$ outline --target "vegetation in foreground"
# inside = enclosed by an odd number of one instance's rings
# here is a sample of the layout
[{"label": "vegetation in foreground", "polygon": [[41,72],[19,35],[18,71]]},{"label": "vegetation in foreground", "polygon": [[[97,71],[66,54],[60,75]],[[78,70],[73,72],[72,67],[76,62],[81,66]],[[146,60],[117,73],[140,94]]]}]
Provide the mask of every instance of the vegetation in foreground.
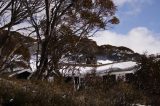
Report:
[{"label": "vegetation in foreground", "polygon": [[128,105],[139,103],[146,104],[146,102],[147,98],[142,94],[136,90],[130,85],[126,83],[122,82],[117,82],[117,83],[113,85],[105,83],[106,82],[102,83],[101,84],[95,81],[92,85],[78,91],[74,91],[72,84],[60,83],[55,83],[57,82],[52,83],[35,81],[23,81],[15,80],[13,81],[1,79],[0,82],[0,104],[3,106],[130,106]]}]

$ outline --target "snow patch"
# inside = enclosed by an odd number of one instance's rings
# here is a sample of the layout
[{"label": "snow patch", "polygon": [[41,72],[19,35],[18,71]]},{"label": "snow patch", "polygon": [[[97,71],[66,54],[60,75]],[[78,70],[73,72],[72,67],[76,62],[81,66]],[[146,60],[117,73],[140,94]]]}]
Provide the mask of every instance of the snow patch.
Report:
[{"label": "snow patch", "polygon": [[97,63],[104,64],[113,63],[113,61],[109,60],[97,60]]}]

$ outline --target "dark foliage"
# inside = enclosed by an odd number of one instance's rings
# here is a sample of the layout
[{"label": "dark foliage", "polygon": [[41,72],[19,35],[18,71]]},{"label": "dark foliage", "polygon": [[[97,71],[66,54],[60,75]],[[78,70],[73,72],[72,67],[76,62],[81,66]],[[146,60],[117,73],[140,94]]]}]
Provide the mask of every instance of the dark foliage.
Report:
[{"label": "dark foliage", "polygon": [[135,84],[137,88],[143,92],[144,92],[144,94],[148,96],[150,101],[149,101],[151,105],[155,105],[156,106],[160,105],[160,98],[159,100],[160,96],[160,60],[159,56],[151,55],[149,56],[143,55],[139,61],[139,67],[137,71],[134,76],[134,80],[132,76],[132,82]]},{"label": "dark foliage", "polygon": [[66,84],[61,82],[48,83],[44,81],[23,81],[11,80],[13,81],[5,80],[0,80],[0,105],[5,106],[129,106],[132,104],[136,104],[138,103],[145,104],[146,100],[146,99],[142,94],[142,93],[133,88],[132,85],[123,82],[119,82],[113,85],[111,85],[106,82],[100,83],[98,77],[91,77],[96,79],[93,79],[88,87],[79,91],[74,91],[73,89],[73,85],[71,84]]}]

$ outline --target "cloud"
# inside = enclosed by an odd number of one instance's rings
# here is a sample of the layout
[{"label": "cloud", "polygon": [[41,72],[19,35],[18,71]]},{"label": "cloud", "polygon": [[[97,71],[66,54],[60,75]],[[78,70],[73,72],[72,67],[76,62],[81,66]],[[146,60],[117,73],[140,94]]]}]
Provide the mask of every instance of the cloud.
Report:
[{"label": "cloud", "polygon": [[129,3],[130,0],[113,0],[114,3],[118,6],[122,6],[127,3]]},{"label": "cloud", "polygon": [[129,15],[136,15],[140,13],[142,9],[145,5],[151,4],[154,2],[151,0],[113,0],[113,1],[119,8],[128,6],[128,8],[124,11],[123,12],[124,14]]},{"label": "cloud", "polygon": [[133,5],[131,6],[135,5],[134,6],[138,5],[147,4],[145,3],[150,4],[152,3],[152,0],[113,0],[114,3],[118,6],[122,6],[126,4]]},{"label": "cloud", "polygon": [[145,27],[137,27],[132,29],[126,34],[120,34],[115,32],[109,31],[101,31],[97,33],[96,34],[95,36],[90,39],[92,39],[96,41],[98,45],[109,44],[117,46],[125,46],[130,48],[136,52],[141,53],[143,53],[147,51],[149,54],[153,54],[160,53],[160,38],[157,36],[160,34],[157,34],[151,31]]}]

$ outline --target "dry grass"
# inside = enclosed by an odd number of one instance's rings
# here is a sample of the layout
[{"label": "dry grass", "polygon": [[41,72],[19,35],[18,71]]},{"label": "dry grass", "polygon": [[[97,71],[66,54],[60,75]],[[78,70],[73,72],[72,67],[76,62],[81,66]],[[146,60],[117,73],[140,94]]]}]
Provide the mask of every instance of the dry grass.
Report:
[{"label": "dry grass", "polygon": [[3,106],[129,106],[130,104],[137,103],[145,103],[145,97],[140,93],[134,90],[133,87],[128,84],[124,83],[119,83],[112,86],[110,88],[106,87],[106,84],[104,84],[96,82],[91,86],[86,88],[79,91],[74,91],[73,86],[73,85],[60,82],[49,83],[44,81],[37,81],[7,80],[2,80],[1,78],[0,83],[0,104]]}]

